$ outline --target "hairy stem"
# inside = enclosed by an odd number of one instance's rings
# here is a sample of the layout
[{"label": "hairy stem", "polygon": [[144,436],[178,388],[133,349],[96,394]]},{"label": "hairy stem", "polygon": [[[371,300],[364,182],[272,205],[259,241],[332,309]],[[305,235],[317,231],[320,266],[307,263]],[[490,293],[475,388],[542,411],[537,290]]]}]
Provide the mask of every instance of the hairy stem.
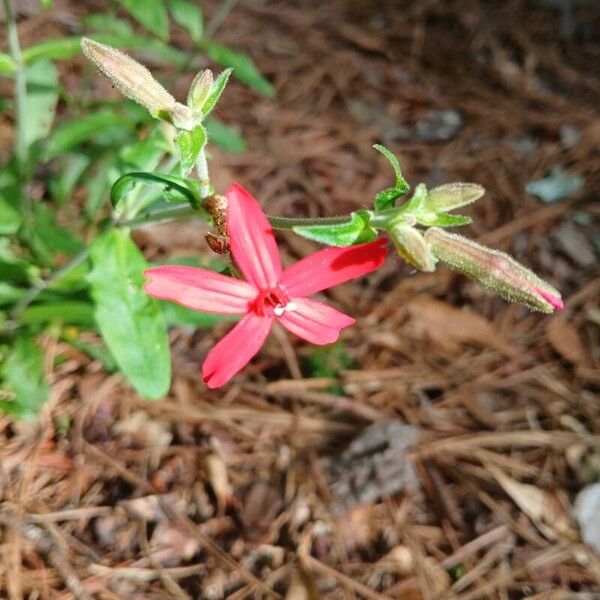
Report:
[{"label": "hairy stem", "polygon": [[207,198],[210,194],[210,179],[209,175],[207,159],[204,147],[199,154],[197,159],[196,166],[197,175],[199,180],[200,186],[200,194],[202,199]]},{"label": "hairy stem", "polygon": [[21,178],[24,172],[27,158],[27,141],[25,131],[26,107],[26,77],[17,28],[13,12],[11,7],[10,0],[3,0],[3,3],[7,26],[8,35],[9,51],[16,65],[15,78],[16,129],[15,152]]}]

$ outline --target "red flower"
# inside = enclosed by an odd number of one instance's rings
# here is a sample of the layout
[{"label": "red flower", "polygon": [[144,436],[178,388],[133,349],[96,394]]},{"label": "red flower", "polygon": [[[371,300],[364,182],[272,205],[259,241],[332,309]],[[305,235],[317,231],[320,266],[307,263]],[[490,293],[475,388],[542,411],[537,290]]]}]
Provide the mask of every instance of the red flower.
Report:
[{"label": "red flower", "polygon": [[156,298],[169,300],[198,311],[222,314],[244,314],[242,319],[233,328],[208,354],[202,366],[203,379],[210,389],[222,386],[244,367],[260,349],[276,319],[288,330],[305,340],[318,345],[328,344],[337,340],[342,329],[353,324],[354,319],[322,303],[305,297],[330,287],[361,276],[379,268],[384,262],[387,252],[385,239],[346,248],[328,248],[315,253],[282,270],[281,261],[272,229],[258,202],[241,185],[233,184],[228,190],[227,228],[232,254],[246,281],[233,278],[204,269],[184,266],[162,266],[146,270],[144,274],[150,278],[143,288],[147,293]]}]

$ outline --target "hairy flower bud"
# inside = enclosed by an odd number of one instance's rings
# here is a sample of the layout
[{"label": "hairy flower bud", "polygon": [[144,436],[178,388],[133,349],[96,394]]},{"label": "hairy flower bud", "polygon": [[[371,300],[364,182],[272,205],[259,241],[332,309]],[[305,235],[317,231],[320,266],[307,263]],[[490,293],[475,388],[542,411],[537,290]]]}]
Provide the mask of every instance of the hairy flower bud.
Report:
[{"label": "hairy flower bud", "polygon": [[505,253],[486,247],[459,235],[449,233],[439,228],[430,228],[424,236],[436,257],[445,262],[458,271],[475,280],[490,291],[507,300],[521,303],[534,310],[547,313],[562,309],[563,305],[559,292]]},{"label": "hairy flower bud", "polygon": [[170,115],[176,104],[175,98],[156,81],[148,69],[121,51],[106,45],[94,41],[88,38],[82,38],[81,43],[83,53],[115,86],[122,94],[143,106],[155,117],[164,117]]},{"label": "hairy flower bud", "polygon": [[390,229],[390,237],[399,255],[409,264],[422,271],[429,272],[433,272],[435,269],[436,260],[429,245],[418,230],[408,224],[402,223],[394,226]]},{"label": "hairy flower bud", "polygon": [[211,91],[213,83],[213,72],[209,69],[199,72],[194,79],[188,92],[187,103],[189,107],[195,110],[201,111],[203,106]]},{"label": "hairy flower bud", "polygon": [[447,212],[459,207],[469,204],[476,201],[484,195],[485,189],[481,186],[477,184],[457,182],[442,185],[432,189],[428,192],[424,204],[424,208],[436,212]]}]

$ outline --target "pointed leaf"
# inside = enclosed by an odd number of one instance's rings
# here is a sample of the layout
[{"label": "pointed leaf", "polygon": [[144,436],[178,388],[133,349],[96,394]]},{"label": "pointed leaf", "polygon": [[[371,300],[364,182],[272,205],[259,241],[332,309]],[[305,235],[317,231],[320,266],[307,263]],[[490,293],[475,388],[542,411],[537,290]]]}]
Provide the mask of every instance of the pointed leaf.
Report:
[{"label": "pointed leaf", "polygon": [[446,213],[440,213],[436,215],[431,213],[427,213],[424,215],[417,214],[416,217],[418,223],[425,226],[448,227],[455,227],[469,224],[473,221],[471,217],[462,215],[454,215]]},{"label": "pointed leaf", "polygon": [[209,118],[205,124],[209,139],[212,143],[229,152],[240,154],[246,152],[246,144],[243,138],[231,127],[219,121]]},{"label": "pointed leaf", "polygon": [[181,156],[181,169],[183,175],[188,175],[195,165],[199,155],[207,141],[207,134],[205,129],[201,124],[190,131],[182,130],[178,133],[176,140]]},{"label": "pointed leaf", "polygon": [[387,188],[383,190],[378,193],[374,200],[374,207],[377,212],[382,211],[386,209],[394,207],[396,200],[406,193],[402,188],[397,188],[393,187],[391,188]]},{"label": "pointed leaf", "polygon": [[299,235],[308,239],[332,246],[344,247],[360,243],[369,242],[377,239],[377,231],[369,225],[370,215],[369,211],[357,211],[352,213],[351,220],[343,223],[328,225],[320,225],[302,226],[294,227],[293,231]]},{"label": "pointed leaf", "polygon": [[390,162],[395,174],[395,188],[402,190],[402,193],[406,193],[410,190],[410,186],[403,176],[401,170],[399,162],[397,158],[389,149],[382,145],[374,143],[373,148],[379,152]]},{"label": "pointed leaf", "polygon": [[233,68],[236,77],[251,88],[271,98],[275,96],[275,91],[271,83],[264,78],[258,70],[254,62],[250,57],[243,53],[235,51],[225,46],[211,42],[207,44],[205,49],[209,57],[216,62],[224,66]]},{"label": "pointed leaf", "polygon": [[163,0],[119,0],[120,4],[143,26],[148,30],[163,40],[167,40],[169,36],[169,26],[167,13]]},{"label": "pointed leaf", "polygon": [[201,8],[194,3],[188,0],[168,0],[168,8],[175,22],[182,27],[188,30],[193,41],[199,43],[202,38],[204,29],[203,14]]},{"label": "pointed leaf", "polygon": [[227,68],[219,74],[211,87],[210,93],[204,102],[201,108],[203,115],[208,115],[217,103],[224,89],[233,70],[232,68]]},{"label": "pointed leaf", "polygon": [[95,317],[103,337],[125,376],[142,396],[153,399],[162,397],[167,393],[170,383],[170,357],[165,319],[159,305],[143,291],[144,277],[143,272],[149,265],[126,231],[113,229],[96,238],[89,250],[93,268],[88,277],[92,296],[96,304]]},{"label": "pointed leaf", "polygon": [[[148,202],[138,203],[136,194],[131,194],[133,186],[140,182],[146,182],[163,185],[165,194],[161,198],[170,201],[181,201],[188,202],[191,206],[200,210],[201,204],[199,185],[197,181],[165,174],[159,174],[143,172],[134,172],[121,176],[113,185],[111,191],[111,199],[114,209],[114,215],[117,220],[131,220],[142,210],[149,206]],[[152,202],[161,200],[160,196],[155,198]]]}]

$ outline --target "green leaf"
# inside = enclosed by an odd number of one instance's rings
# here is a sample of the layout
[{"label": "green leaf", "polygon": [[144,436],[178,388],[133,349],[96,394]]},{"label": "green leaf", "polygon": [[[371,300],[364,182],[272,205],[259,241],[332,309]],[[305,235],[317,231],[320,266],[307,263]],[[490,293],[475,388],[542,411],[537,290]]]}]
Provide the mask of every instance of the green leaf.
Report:
[{"label": "green leaf", "polygon": [[0,195],[0,235],[9,235],[15,233],[21,225],[22,219],[20,213],[2,197]]},{"label": "green leaf", "polygon": [[60,159],[61,166],[60,171],[55,178],[51,179],[48,185],[53,198],[61,206],[66,200],[70,198],[78,182],[90,164],[91,160],[87,155],[80,153],[70,153],[63,155]]},{"label": "green leaf", "polygon": [[10,246],[9,238],[0,238],[0,281],[10,281],[28,285],[39,279],[39,268],[25,260],[15,255]]},{"label": "green leaf", "polygon": [[26,69],[27,86],[26,107],[26,118],[23,124],[25,128],[25,136],[28,146],[38,139],[45,138],[52,127],[58,96],[58,77],[56,68],[53,63],[47,60],[40,60]]},{"label": "green leaf", "polygon": [[47,401],[49,394],[49,388],[43,372],[43,355],[41,350],[34,340],[22,334],[15,341],[0,369],[6,387],[15,395],[13,401],[0,400],[0,410],[21,419],[32,419],[36,417],[41,406]]},{"label": "green leaf", "polygon": [[177,134],[176,141],[180,152],[181,162],[181,169],[184,176],[188,175],[195,165],[199,155],[206,143],[207,139],[207,132],[203,126],[199,125],[190,131],[182,130]]},{"label": "green leaf", "polygon": [[45,159],[49,160],[65,152],[82,143],[94,138],[100,133],[105,134],[108,129],[115,128],[129,130],[131,127],[130,122],[126,117],[111,110],[102,110],[63,122],[52,132],[45,150]]},{"label": "green leaf", "polygon": [[[128,36],[133,34],[133,30],[132,27],[128,21],[117,17],[112,13],[103,14],[99,13],[91,14],[83,18],[83,23],[85,28],[95,32],[105,33],[123,36]],[[95,34],[93,37],[96,38]]]},{"label": "green leaf", "polygon": [[118,178],[121,172],[116,168],[117,159],[113,154],[109,153],[97,162],[97,169],[95,173],[86,179],[86,185],[87,195],[84,210],[86,216],[90,221],[97,215],[100,210],[109,199],[111,186]]},{"label": "green leaf", "polygon": [[14,61],[11,56],[5,53],[0,52],[0,75],[10,75],[16,70],[16,66]]},{"label": "green leaf", "polygon": [[42,263],[48,266],[54,266],[56,255],[72,256],[82,249],[82,242],[69,230],[61,226],[57,223],[55,215],[46,205],[37,203],[33,208],[33,223],[27,223],[22,227],[21,235],[33,252]]},{"label": "green leaf", "polygon": [[65,37],[48,39],[25,48],[22,53],[25,64],[30,65],[41,59],[52,60],[65,60],[81,54],[80,36],[74,36],[72,37]]},{"label": "green leaf", "polygon": [[377,231],[369,225],[370,217],[369,211],[364,210],[351,213],[351,220],[347,222],[330,225],[315,225],[294,227],[293,231],[299,235],[308,239],[332,246],[338,246],[343,247],[355,244],[373,241],[377,238]]},{"label": "green leaf", "polygon": [[477,184],[462,182],[454,182],[438,186],[428,191],[426,199],[424,203],[424,207],[433,212],[448,212],[457,208],[473,203],[485,194],[485,189],[481,186]]},{"label": "green leaf", "polygon": [[114,229],[103,234],[92,243],[90,252],[93,268],[88,277],[92,295],[96,305],[95,318],[104,339],[124,374],[142,396],[153,399],[163,397],[169,389],[171,372],[167,330],[164,317],[159,305],[143,291],[144,277],[143,272],[148,266],[143,256],[126,231]]},{"label": "green leaf", "polygon": [[387,188],[379,192],[376,196],[374,200],[374,207],[377,212],[383,211],[384,210],[395,206],[395,201],[406,193],[403,189],[395,188]]},{"label": "green leaf", "polygon": [[119,0],[119,2],[141,25],[160,38],[166,41],[169,37],[169,25],[167,12],[163,0]]},{"label": "green leaf", "polygon": [[135,198],[130,202],[130,193],[133,187],[139,182],[148,182],[162,185],[164,198],[169,201],[181,201],[188,202],[191,206],[201,209],[201,201],[199,183],[195,180],[187,179],[170,175],[141,172],[133,172],[120,177],[113,185],[111,191],[111,201],[115,210],[115,216],[118,220],[122,219],[129,220],[135,217],[142,209],[147,208],[148,204],[140,205]]},{"label": "green leaf", "polygon": [[271,83],[261,75],[252,59],[244,53],[238,52],[216,43],[211,42],[206,45],[205,49],[209,57],[223,66],[232,68],[236,77],[251,88],[271,98],[275,97],[275,91]]},{"label": "green leaf", "polygon": [[204,116],[208,115],[216,105],[227,83],[232,72],[232,68],[227,68],[220,73],[214,82],[206,99],[200,108]]},{"label": "green leaf", "polygon": [[418,223],[424,226],[448,227],[453,227],[466,225],[472,223],[472,218],[468,216],[458,215],[454,215],[446,213],[438,213],[437,215],[433,213],[417,213],[415,216]]},{"label": "green leaf", "polygon": [[219,121],[212,119],[208,119],[205,124],[209,140],[217,146],[229,152],[240,154],[246,152],[246,144],[243,138],[231,127]]},{"label": "green leaf", "polygon": [[0,281],[0,305],[5,305],[14,303],[21,299],[26,292],[25,288],[20,288],[5,282]]},{"label": "green leaf", "polygon": [[21,322],[28,325],[38,325],[57,321],[64,324],[77,325],[92,329],[96,328],[96,323],[94,317],[94,306],[88,302],[80,301],[58,301],[56,302],[46,302],[41,304],[31,305],[26,308],[20,316]]},{"label": "green leaf", "polygon": [[402,191],[403,194],[408,192],[410,190],[410,186],[402,174],[399,162],[397,158],[389,149],[382,145],[374,143],[373,148],[379,152],[390,162],[395,174],[395,188]]},{"label": "green leaf", "polygon": [[193,41],[197,43],[201,41],[204,29],[203,14],[201,8],[192,2],[185,0],[168,0],[168,7],[175,22],[189,32]]}]

